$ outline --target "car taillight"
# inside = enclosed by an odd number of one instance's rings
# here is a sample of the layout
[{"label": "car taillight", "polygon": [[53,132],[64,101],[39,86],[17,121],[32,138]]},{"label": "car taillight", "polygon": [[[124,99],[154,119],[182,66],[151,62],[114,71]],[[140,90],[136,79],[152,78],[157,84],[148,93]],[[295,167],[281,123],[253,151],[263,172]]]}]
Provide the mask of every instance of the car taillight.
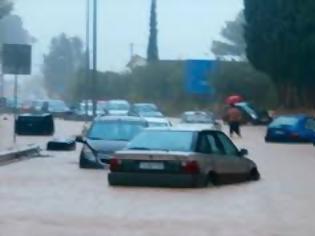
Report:
[{"label": "car taillight", "polygon": [[114,158],[110,160],[110,169],[111,171],[115,171],[119,170],[120,167],[122,162],[120,162],[122,161],[115,158]]},{"label": "car taillight", "polygon": [[186,173],[191,174],[198,174],[200,171],[200,169],[197,161],[188,161],[183,163],[183,168]]},{"label": "car taillight", "polygon": [[297,133],[292,133],[291,136],[293,138],[299,138],[301,136]]}]

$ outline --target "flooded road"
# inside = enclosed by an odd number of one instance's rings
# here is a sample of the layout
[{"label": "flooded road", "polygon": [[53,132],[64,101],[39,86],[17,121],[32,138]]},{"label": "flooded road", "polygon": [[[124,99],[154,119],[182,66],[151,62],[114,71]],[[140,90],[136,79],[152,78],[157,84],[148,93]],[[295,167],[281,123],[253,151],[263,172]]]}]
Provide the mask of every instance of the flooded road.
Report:
[{"label": "flooded road", "polygon": [[[251,158],[257,163],[262,175],[262,181],[202,189],[127,188],[113,188],[108,186],[106,172],[101,170],[79,170],[78,165],[78,159],[79,151],[67,153],[51,153],[50,157],[33,159],[6,166],[0,168],[0,236],[10,235],[15,236],[28,236],[111,235],[181,235],[254,236],[310,236],[315,235],[315,203],[315,189],[314,185],[315,173],[315,148],[310,145],[289,145],[265,144],[263,140],[264,128],[256,127],[248,127],[243,130],[244,139],[234,139],[240,148],[249,148]],[[68,134],[77,134],[79,127],[71,123],[64,122],[63,125]],[[32,141],[45,141],[34,137]],[[18,142],[25,142],[30,141],[22,138]]]}]

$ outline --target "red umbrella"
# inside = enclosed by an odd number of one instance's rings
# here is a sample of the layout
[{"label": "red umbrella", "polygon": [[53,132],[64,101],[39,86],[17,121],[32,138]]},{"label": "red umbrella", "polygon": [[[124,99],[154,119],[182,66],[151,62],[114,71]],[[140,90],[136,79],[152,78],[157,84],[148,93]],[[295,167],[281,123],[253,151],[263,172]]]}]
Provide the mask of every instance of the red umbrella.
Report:
[{"label": "red umbrella", "polygon": [[226,100],[226,102],[225,100],[226,104],[231,105],[242,102],[243,101],[244,101],[243,97],[239,95],[231,95],[233,96],[229,96]]}]

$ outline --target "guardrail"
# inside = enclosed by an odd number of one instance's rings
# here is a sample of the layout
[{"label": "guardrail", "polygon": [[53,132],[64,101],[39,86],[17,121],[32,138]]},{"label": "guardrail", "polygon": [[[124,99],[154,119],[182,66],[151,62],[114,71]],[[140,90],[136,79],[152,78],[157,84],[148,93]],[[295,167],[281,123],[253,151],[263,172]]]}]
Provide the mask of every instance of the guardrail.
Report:
[{"label": "guardrail", "polygon": [[40,147],[36,145],[27,145],[29,146],[18,147],[11,149],[3,151],[0,151],[0,164],[1,164],[12,161],[17,160],[21,158],[26,158],[32,156],[38,155],[40,152]]}]

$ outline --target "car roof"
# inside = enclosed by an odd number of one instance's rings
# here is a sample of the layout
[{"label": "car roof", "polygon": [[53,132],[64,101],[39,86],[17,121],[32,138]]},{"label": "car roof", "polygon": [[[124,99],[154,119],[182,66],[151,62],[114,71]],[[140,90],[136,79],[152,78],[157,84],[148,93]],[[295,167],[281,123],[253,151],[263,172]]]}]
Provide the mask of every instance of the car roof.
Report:
[{"label": "car roof", "polygon": [[132,116],[98,116],[100,117],[96,117],[94,121],[118,121],[141,122],[146,122],[146,120],[140,117]]},{"label": "car roof", "polygon": [[209,115],[213,114],[210,112],[198,110],[194,111],[187,111],[182,114],[184,115]]},{"label": "car roof", "polygon": [[151,105],[156,106],[154,103],[135,103],[132,105],[137,106],[146,106],[148,105],[153,106]]},{"label": "car roof", "polygon": [[109,100],[105,102],[107,103],[123,103],[128,104],[130,103],[126,100],[119,99],[115,100]]},{"label": "car roof", "polygon": [[182,126],[164,127],[151,127],[146,129],[149,130],[164,131],[168,131],[177,132],[175,131],[184,132],[200,132],[207,131],[216,132],[220,132],[221,134],[221,131],[210,129],[212,128],[207,128],[200,126],[184,126],[184,125]]},{"label": "car roof", "polygon": [[167,119],[164,117],[144,117],[145,120],[149,122],[154,122],[167,123],[169,122],[168,119]]},{"label": "car roof", "polygon": [[275,119],[284,118],[294,118],[299,119],[310,118],[311,116],[304,114],[298,114],[294,115],[284,115],[276,116]]}]

